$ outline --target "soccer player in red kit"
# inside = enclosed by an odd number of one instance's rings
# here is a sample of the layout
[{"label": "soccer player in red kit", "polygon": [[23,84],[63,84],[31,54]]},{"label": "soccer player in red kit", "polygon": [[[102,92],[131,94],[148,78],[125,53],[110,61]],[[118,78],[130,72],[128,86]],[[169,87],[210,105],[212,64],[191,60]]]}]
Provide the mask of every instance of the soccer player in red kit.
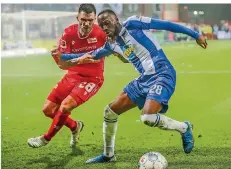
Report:
[{"label": "soccer player in red kit", "polygon": [[[72,147],[76,145],[80,133],[83,127],[83,122],[79,121],[75,121],[69,117],[70,114],[73,109],[79,106],[88,100],[97,93],[103,84],[104,80],[104,59],[97,61],[90,60],[83,64],[67,61],[61,60],[59,56],[53,53],[52,55],[59,67],[65,70],[68,70],[67,74],[58,82],[56,86],[49,95],[44,105],[43,110],[44,114],[49,118],[53,119],[52,123],[49,129],[46,133],[41,136],[33,138],[28,139],[28,146],[36,148],[41,147],[47,145],[50,141],[62,127],[64,125],[70,129],[72,133],[70,144]],[[78,11],[77,19],[79,22],[78,24],[74,24],[66,28],[59,42],[58,53],[79,53],[88,52],[97,49],[101,47],[105,44],[106,40],[106,35],[101,29],[98,25],[94,24],[96,17],[96,10],[93,4],[81,4]]]}]

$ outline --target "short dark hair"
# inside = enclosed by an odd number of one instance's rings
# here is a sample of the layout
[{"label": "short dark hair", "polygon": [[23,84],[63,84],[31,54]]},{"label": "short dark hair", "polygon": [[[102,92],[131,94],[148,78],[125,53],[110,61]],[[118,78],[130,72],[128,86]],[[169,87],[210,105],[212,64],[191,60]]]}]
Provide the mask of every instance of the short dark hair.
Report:
[{"label": "short dark hair", "polygon": [[92,13],[93,11],[96,15],[96,9],[94,5],[95,4],[81,4],[78,11],[80,13],[82,11],[88,13]]},{"label": "short dark hair", "polygon": [[112,14],[118,19],[117,15],[116,14],[113,10],[109,9],[105,9],[100,12],[99,13],[97,16],[101,15],[102,14],[107,13]]}]

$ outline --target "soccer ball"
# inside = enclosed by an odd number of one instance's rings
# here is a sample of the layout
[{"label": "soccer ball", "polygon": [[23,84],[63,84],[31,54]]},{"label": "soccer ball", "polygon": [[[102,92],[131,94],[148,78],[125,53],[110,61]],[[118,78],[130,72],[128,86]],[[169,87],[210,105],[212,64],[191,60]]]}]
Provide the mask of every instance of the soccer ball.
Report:
[{"label": "soccer ball", "polygon": [[164,156],[161,154],[157,152],[149,152],[145,154],[140,158],[138,165],[139,165],[139,169],[166,169],[168,165],[168,163]]}]

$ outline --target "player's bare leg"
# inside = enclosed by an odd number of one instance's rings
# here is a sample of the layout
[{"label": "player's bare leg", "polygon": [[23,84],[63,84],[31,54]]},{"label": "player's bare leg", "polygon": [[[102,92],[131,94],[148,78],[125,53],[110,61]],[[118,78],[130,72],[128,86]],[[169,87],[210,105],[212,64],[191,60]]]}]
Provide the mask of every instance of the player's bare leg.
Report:
[{"label": "player's bare leg", "polygon": [[[84,126],[83,122],[81,121],[75,121],[73,120],[69,117],[68,117],[65,123],[65,127],[66,126],[70,129],[72,133],[71,137],[70,144],[71,147],[75,146],[78,142],[79,136],[79,134],[82,130]],[[51,100],[46,100],[45,105],[44,103],[43,111],[46,116],[51,118],[53,119],[58,110],[60,106],[60,105],[57,104],[50,101]]]},{"label": "player's bare leg", "polygon": [[180,122],[172,119],[162,114],[158,113],[162,109],[162,105],[158,102],[157,101],[148,99],[145,103],[141,117],[141,119],[144,123],[145,124],[151,127],[157,127],[164,130],[174,130],[179,132],[182,136],[183,148],[185,153],[190,153],[192,150],[194,145],[194,141],[192,133],[192,125],[188,122]]},{"label": "player's bare leg", "polygon": [[95,163],[112,162],[116,161],[114,154],[115,137],[117,129],[117,123],[118,115],[119,115],[137,106],[136,105],[136,104],[131,101],[131,100],[125,92],[122,92],[118,98],[112,103],[106,106],[104,112],[103,132],[104,146],[104,152],[103,154],[91,159],[87,160],[86,163]]},{"label": "player's bare leg", "polygon": [[60,107],[60,105],[49,100],[46,100],[43,106],[43,109],[42,110],[45,116],[50,118],[53,119],[55,115],[55,114],[58,110]]},{"label": "player's bare leg", "polygon": [[[71,136],[70,147],[75,146],[78,141],[79,134],[80,132],[83,128],[83,122],[79,121],[75,121],[68,117],[65,123],[65,127],[66,126],[70,129],[72,134]],[[58,110],[60,107],[60,105],[53,102],[49,100],[46,100],[42,110],[45,116],[49,117],[49,118],[53,119],[56,114],[57,114]],[[38,140],[37,136],[36,138],[30,138],[28,141],[28,142],[32,142],[33,139],[34,139]],[[45,141],[44,138],[42,141]],[[41,144],[43,144],[42,143],[40,140]]]},{"label": "player's bare leg", "polygon": [[[58,110],[60,107],[60,105],[49,100],[46,100],[46,101],[43,107],[43,111],[44,115],[52,119],[53,119],[56,114],[57,114]],[[69,117],[68,117],[66,121],[65,122],[65,126],[69,128],[71,131],[72,132],[76,130],[77,128],[77,124],[78,122],[74,120]]]},{"label": "player's bare leg", "polygon": [[[71,111],[78,106],[78,105],[74,98],[71,97],[73,96],[67,96],[63,101],[58,111],[55,116],[54,115],[53,121],[47,133],[42,136],[41,136],[34,138],[28,139],[28,145],[35,148],[41,147],[47,145],[50,140],[51,140],[62,127],[70,114]],[[78,129],[77,131],[73,131],[77,138],[80,132],[83,125],[81,127],[77,127]]]}]

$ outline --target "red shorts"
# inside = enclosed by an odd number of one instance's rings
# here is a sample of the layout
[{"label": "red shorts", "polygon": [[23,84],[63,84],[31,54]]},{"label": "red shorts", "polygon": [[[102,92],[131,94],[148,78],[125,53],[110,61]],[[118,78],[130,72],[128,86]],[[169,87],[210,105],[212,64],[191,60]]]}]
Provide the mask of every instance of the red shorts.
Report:
[{"label": "red shorts", "polygon": [[82,76],[76,73],[77,74],[67,74],[57,83],[56,87],[52,90],[47,99],[57,104],[61,105],[61,102],[69,95],[70,95],[75,99],[79,106],[85,102],[90,99],[90,98],[96,94],[103,84],[104,80],[102,78],[98,77],[90,77]]}]

